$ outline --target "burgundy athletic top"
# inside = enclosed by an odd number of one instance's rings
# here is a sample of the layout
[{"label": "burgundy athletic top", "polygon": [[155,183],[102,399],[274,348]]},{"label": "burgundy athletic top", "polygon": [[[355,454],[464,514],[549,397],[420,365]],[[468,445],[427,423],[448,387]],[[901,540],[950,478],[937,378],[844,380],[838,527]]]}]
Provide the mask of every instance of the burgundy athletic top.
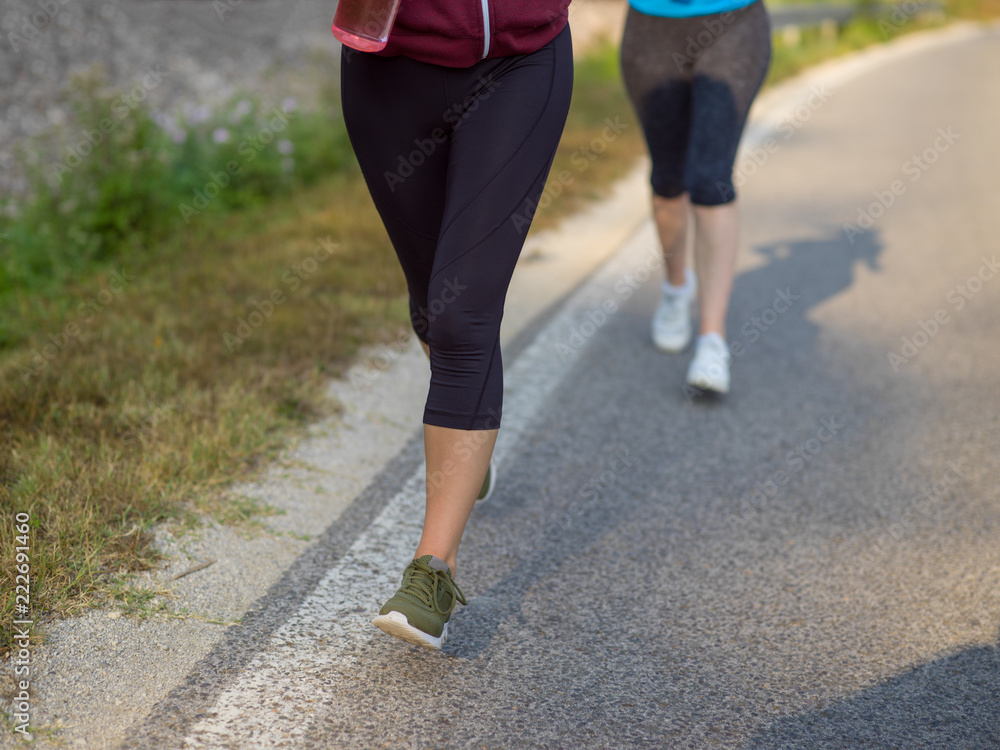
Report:
[{"label": "burgundy athletic top", "polygon": [[470,67],[480,60],[535,52],[557,36],[567,23],[569,0],[401,0],[399,11],[385,48],[375,54],[390,56],[404,55],[424,62],[451,67]]}]

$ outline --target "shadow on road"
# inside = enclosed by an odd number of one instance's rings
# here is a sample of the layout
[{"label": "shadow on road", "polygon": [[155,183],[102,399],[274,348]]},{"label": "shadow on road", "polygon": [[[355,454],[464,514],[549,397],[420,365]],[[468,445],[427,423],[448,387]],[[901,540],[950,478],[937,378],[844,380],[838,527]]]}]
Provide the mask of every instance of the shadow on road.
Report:
[{"label": "shadow on road", "polygon": [[[839,382],[816,352],[819,326],[808,318],[810,310],[851,287],[857,262],[877,271],[883,246],[877,232],[862,232],[850,243],[839,229],[829,229],[824,236],[780,241],[752,249],[769,261],[736,277],[727,325],[737,389],[725,399],[692,399],[683,386],[690,349],[682,356],[663,356],[648,343],[648,311],[631,304],[619,313],[602,337],[596,337],[585,356],[594,362],[582,365],[552,399],[564,412],[587,415],[545,428],[566,435],[564,442],[539,440],[510,461],[530,477],[548,479],[552,487],[542,491],[502,472],[493,500],[475,511],[473,536],[493,536],[485,545],[500,556],[509,553],[502,536],[525,533],[534,541],[507,575],[455,614],[455,636],[444,648],[452,657],[473,660],[488,650],[498,627],[509,618],[521,623],[523,598],[535,583],[592,547],[650,501],[646,487],[660,487],[665,503],[683,505],[679,498],[698,498],[699,511],[713,517],[707,522],[717,531],[732,513],[735,498],[762,477],[747,472],[748,467],[765,477],[774,472],[774,466],[754,459],[752,451],[772,442],[779,457],[801,436],[810,436],[823,417],[841,412],[850,383]],[[656,435],[651,423],[664,419],[673,435],[686,435],[686,441],[665,440],[662,461],[645,453],[647,446],[623,450],[638,435]],[[638,394],[651,394],[650,404],[631,413]],[[477,568],[479,551],[468,550],[466,568]],[[587,464],[574,466],[575,454],[592,457]],[[609,338],[615,339],[615,351],[600,352]],[[790,414],[789,399],[793,392],[797,403]]]},{"label": "shadow on road", "polygon": [[747,747],[756,750],[781,748],[819,750],[826,748],[907,748],[940,748],[950,750],[986,750],[1000,747],[1000,647],[995,645],[971,648],[914,669],[822,708],[776,721],[751,739]]}]

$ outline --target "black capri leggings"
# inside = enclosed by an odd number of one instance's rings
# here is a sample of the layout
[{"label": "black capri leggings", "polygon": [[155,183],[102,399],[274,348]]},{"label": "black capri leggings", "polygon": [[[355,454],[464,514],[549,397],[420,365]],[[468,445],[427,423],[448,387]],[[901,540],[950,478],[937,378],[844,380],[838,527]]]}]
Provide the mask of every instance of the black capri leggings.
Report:
[{"label": "black capri leggings", "polygon": [[656,195],[670,199],[687,192],[693,204],[712,206],[728,203],[736,198],[732,177],[732,168],[749,108],[765,77],[770,60],[770,24],[762,1],[758,0],[748,6],[730,12],[686,18],[653,17],[629,8],[621,51],[623,76],[631,99],[641,120],[652,160],[651,188]]},{"label": "black capri leggings", "polygon": [[366,181],[407,279],[413,328],[430,349],[431,381],[424,414],[424,423],[463,430],[496,429],[500,423],[503,387],[499,334],[505,296],[537,201],[541,193],[566,120],[571,94],[573,74],[571,38],[568,26],[551,43],[531,54],[485,60],[470,68],[447,68],[404,58],[345,51],[342,57],[342,101],[347,130]]}]

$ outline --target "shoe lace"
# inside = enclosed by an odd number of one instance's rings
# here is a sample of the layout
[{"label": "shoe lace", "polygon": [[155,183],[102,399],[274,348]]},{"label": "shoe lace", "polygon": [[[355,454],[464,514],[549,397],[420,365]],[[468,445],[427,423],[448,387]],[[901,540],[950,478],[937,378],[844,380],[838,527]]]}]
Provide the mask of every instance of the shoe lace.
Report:
[{"label": "shoe lace", "polygon": [[666,321],[671,321],[683,313],[683,306],[688,303],[687,298],[681,293],[664,293],[661,299],[661,303],[656,312],[658,317]]},{"label": "shoe lace", "polygon": [[700,355],[703,357],[710,357],[714,359],[724,358],[728,352],[728,348],[725,343],[713,338],[708,338],[699,342],[698,349],[695,356]]},{"label": "shoe lace", "polygon": [[407,566],[402,584],[402,590],[421,601],[425,606],[442,614],[447,614],[453,606],[453,602],[449,600],[448,605],[445,609],[441,609],[439,591],[443,591],[449,598],[453,598],[463,605],[467,604],[466,598],[447,571],[434,569],[420,560],[415,559]]}]

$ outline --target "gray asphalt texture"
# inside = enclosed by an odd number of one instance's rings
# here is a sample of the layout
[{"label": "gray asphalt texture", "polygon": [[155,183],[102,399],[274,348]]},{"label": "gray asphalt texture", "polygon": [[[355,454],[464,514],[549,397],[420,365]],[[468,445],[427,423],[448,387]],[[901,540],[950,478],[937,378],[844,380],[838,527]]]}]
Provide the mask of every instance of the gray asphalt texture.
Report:
[{"label": "gray asphalt texture", "polygon": [[[427,652],[381,637],[329,678],[324,710],[307,727],[298,747],[893,748],[1000,748],[1000,493],[999,489],[1000,273],[977,285],[968,279],[991,274],[1000,236],[1000,151],[994,129],[1000,118],[1000,32],[895,62],[841,87],[768,156],[741,189],[746,256],[733,291],[728,337],[746,350],[733,361],[733,392],[724,399],[694,398],[682,388],[689,356],[659,354],[649,343],[648,324],[659,291],[651,280],[600,327],[506,467],[493,498],[475,511],[464,539],[458,579],[470,601],[456,612],[444,653]],[[417,443],[404,452],[249,617],[136,732],[128,746],[170,747],[320,576],[421,460]],[[899,179],[892,205],[859,234],[844,231],[887,190]],[[938,311],[946,313],[932,336],[920,333]],[[894,372],[888,354],[914,351]]]}]

